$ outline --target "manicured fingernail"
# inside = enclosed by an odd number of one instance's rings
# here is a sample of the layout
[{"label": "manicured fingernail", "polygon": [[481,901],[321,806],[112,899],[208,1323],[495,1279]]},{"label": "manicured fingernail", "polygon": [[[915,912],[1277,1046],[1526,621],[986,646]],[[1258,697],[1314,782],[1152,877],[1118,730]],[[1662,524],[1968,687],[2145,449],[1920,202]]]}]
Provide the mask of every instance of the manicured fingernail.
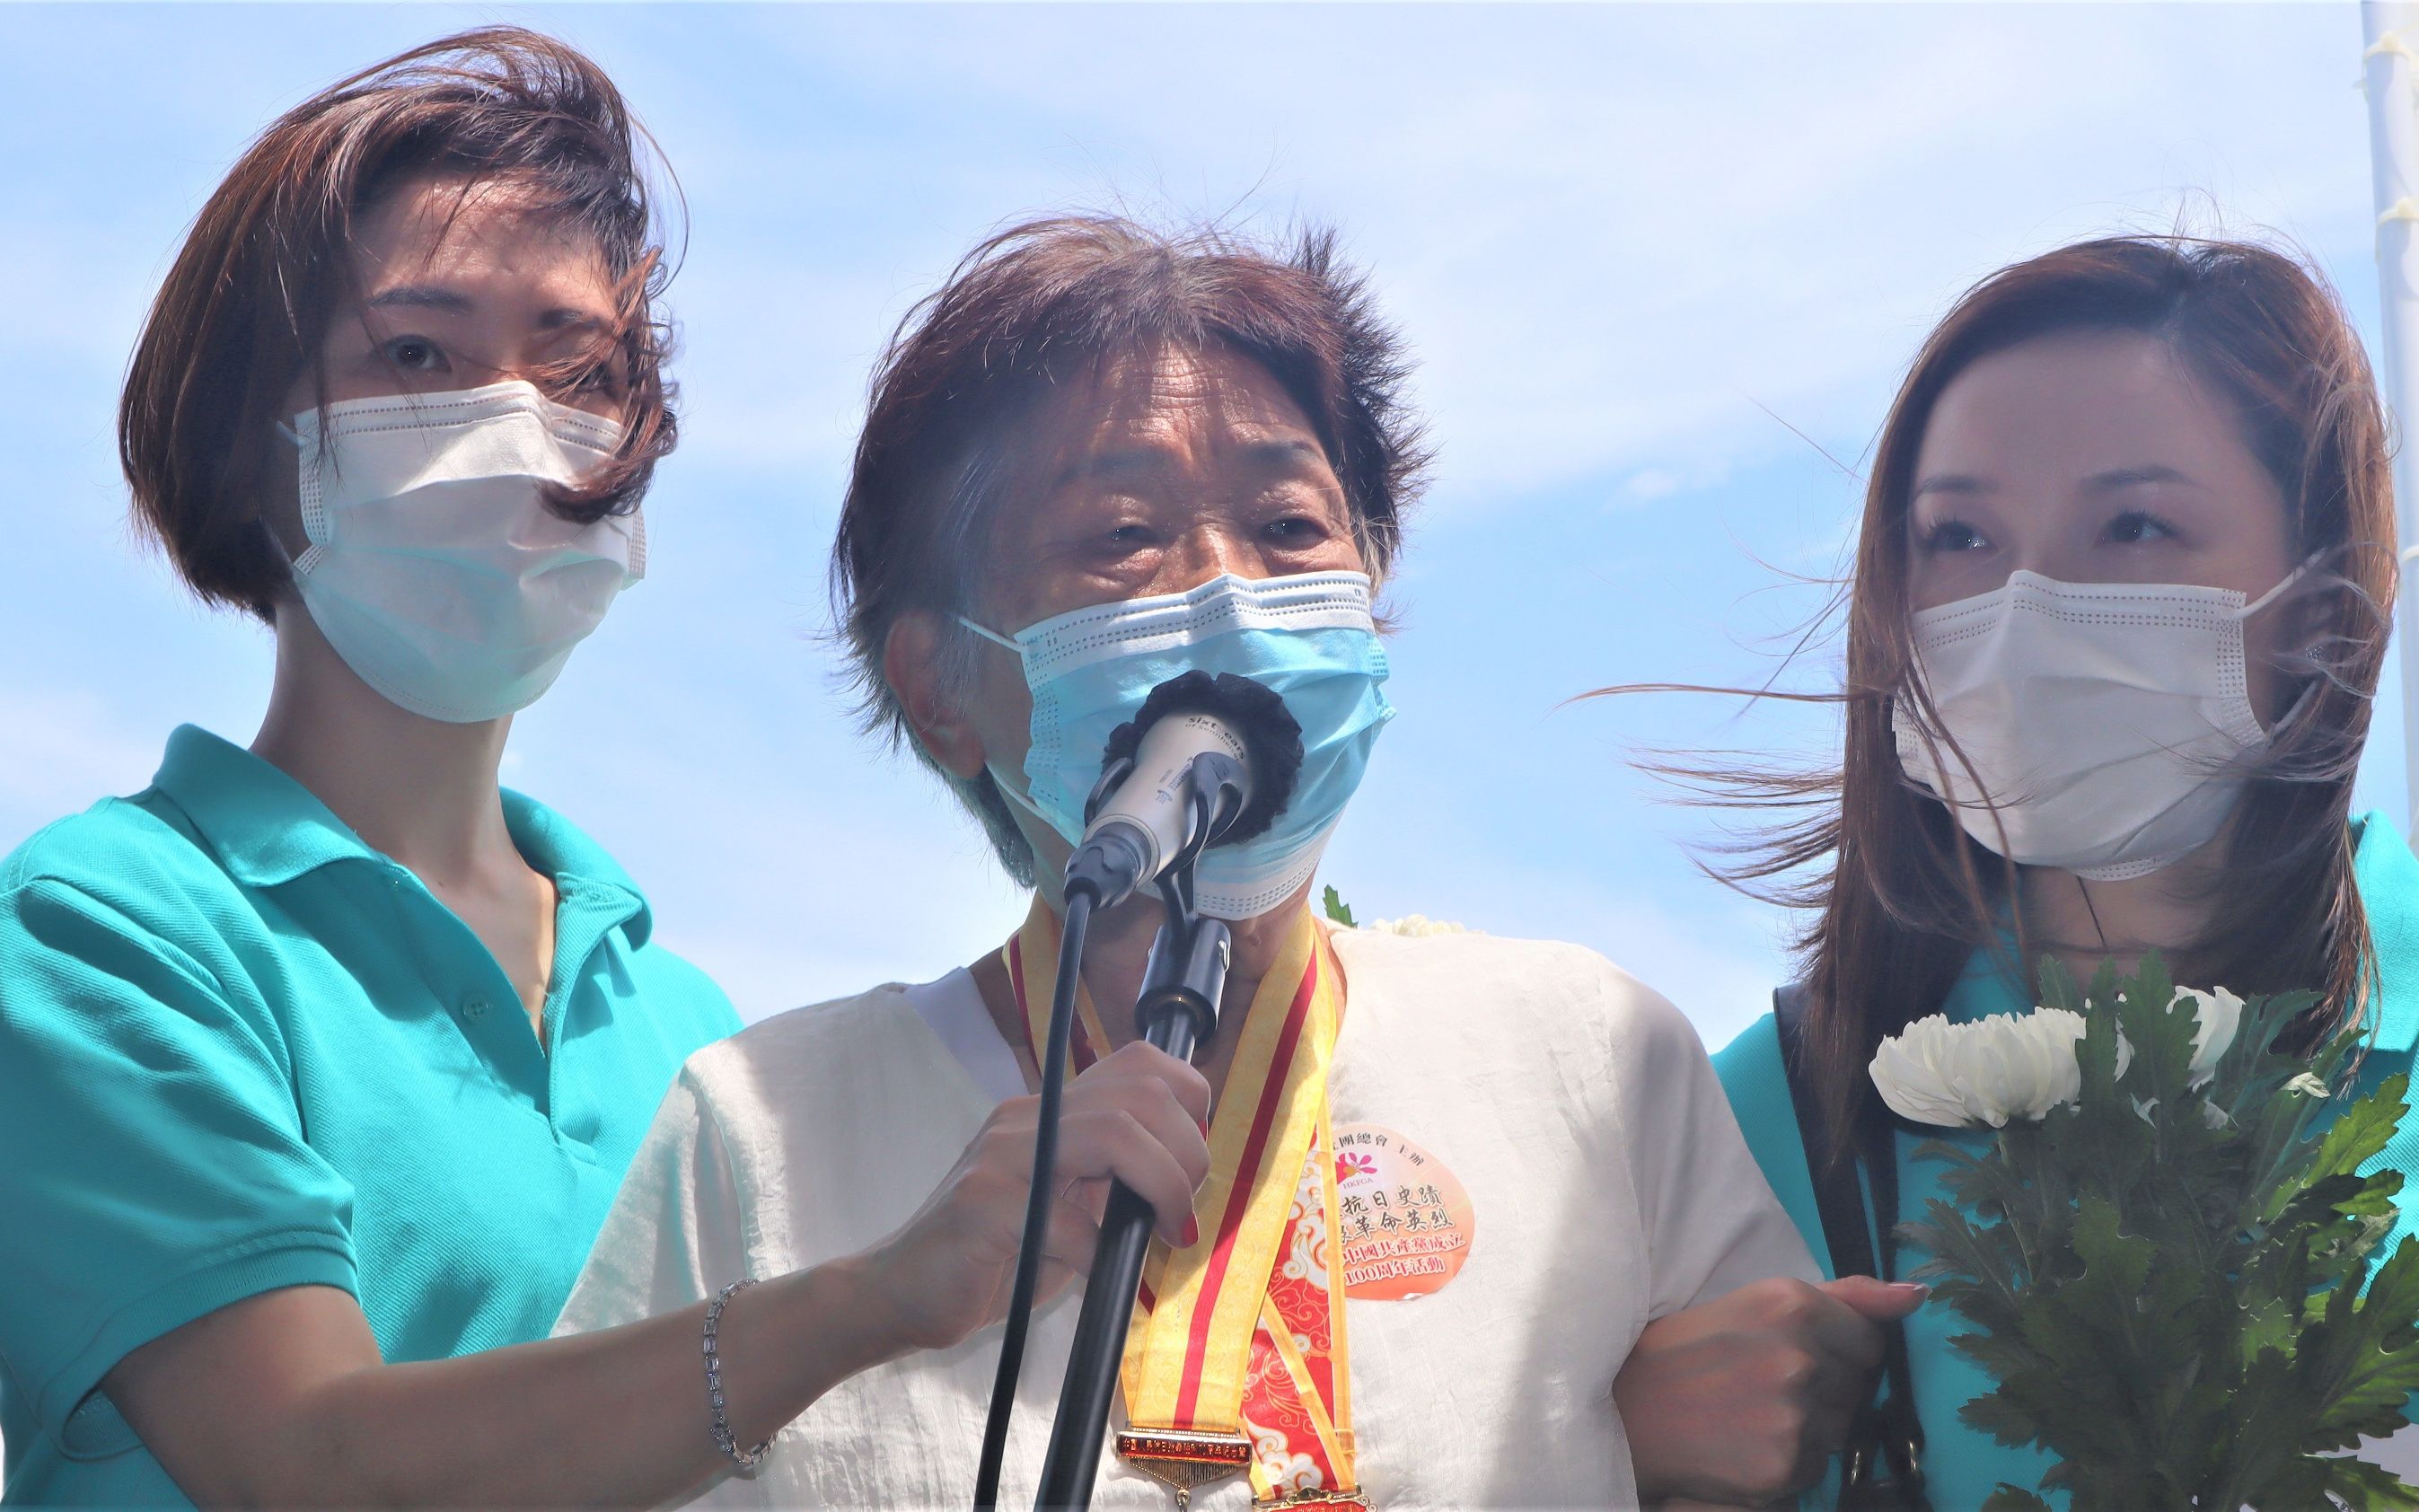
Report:
[{"label": "manicured fingernail", "polygon": [[1199,1238],[1197,1218],[1188,1218],[1183,1234],[1182,1246],[1188,1248],[1197,1243]]}]

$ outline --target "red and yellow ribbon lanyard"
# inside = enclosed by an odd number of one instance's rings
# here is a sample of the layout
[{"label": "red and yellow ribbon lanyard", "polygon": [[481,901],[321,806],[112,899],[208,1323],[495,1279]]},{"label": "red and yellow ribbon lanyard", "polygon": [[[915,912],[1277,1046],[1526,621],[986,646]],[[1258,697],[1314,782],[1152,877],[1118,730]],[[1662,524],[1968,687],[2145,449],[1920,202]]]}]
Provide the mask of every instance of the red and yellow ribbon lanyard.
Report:
[{"label": "red and yellow ribbon lanyard", "polygon": [[[1324,933],[1302,909],[1241,1023],[1221,1026],[1240,1040],[1210,1130],[1210,1174],[1196,1196],[1197,1242],[1181,1249],[1152,1243],[1119,1376],[1129,1426],[1117,1439],[1120,1458],[1175,1488],[1179,1507],[1189,1504],[1189,1488],[1248,1468],[1256,1504],[1364,1505],[1356,1486],[1333,1140],[1327,1100],[1328,1070],[1344,1006],[1341,975]],[[1058,921],[1040,902],[1003,953],[1036,1065],[1045,1040],[1058,950]],[[1078,1072],[1108,1051],[1108,1041],[1087,993],[1080,991],[1073,1063]]]}]

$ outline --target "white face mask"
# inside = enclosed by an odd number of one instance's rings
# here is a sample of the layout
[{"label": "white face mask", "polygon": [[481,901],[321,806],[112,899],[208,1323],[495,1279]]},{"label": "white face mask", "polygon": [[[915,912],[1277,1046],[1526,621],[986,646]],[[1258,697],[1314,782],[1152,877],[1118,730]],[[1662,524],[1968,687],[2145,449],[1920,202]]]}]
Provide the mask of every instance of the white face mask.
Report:
[{"label": "white face mask", "polygon": [[534,702],[553,683],[575,646],[595,629],[620,591],[644,575],[644,525],[637,513],[583,523],[562,518],[545,505],[545,485],[571,485],[612,455],[623,433],[616,423],[548,400],[528,382],[512,381],[455,393],[345,401],[300,414],[288,433],[299,447],[301,514],[309,547],[294,563],[294,580],[313,621],[345,662],[379,694],[412,713],[450,722],[477,722],[514,713]]},{"label": "white face mask", "polygon": [[2243,622],[2283,594],[2302,574],[2299,568],[2254,604],[2238,592],[2187,585],[2071,584],[2020,570],[1996,591],[1916,614],[1913,625],[1917,669],[1949,742],[1928,751],[1908,699],[1894,700],[1893,725],[1901,763],[1908,777],[1950,805],[1970,838],[2018,863],[2065,869],[2092,881],[2144,876],[2178,860],[2212,840],[2238,801],[2249,761],[2269,740],[2247,697]]}]

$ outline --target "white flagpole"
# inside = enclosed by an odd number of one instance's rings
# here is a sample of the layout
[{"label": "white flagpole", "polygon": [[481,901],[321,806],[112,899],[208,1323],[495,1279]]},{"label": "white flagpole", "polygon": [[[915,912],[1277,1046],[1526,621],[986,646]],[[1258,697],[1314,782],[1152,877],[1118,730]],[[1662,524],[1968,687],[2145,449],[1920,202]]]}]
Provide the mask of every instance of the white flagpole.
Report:
[{"label": "white flagpole", "polygon": [[[2377,255],[2381,296],[2382,382],[2398,440],[2393,470],[2397,518],[2397,547],[2406,569],[2419,549],[2419,5],[2406,0],[2365,0],[2361,7],[2365,42],[2364,78],[2368,108],[2375,204],[2378,212]],[[2405,724],[2406,777],[2411,827],[2419,831],[2419,594],[2402,593],[2397,611]]]}]

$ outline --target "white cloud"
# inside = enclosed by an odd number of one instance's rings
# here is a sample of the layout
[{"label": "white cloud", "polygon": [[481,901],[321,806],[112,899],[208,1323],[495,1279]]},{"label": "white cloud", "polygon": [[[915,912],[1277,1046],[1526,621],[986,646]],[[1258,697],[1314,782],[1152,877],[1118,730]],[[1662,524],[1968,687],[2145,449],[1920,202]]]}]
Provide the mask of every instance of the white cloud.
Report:
[{"label": "white cloud", "polygon": [[[732,18],[765,55],[847,94],[886,130],[828,140],[746,90],[689,100],[671,146],[699,155],[698,199],[738,187],[830,206],[842,235],[786,242],[720,225],[714,255],[701,226],[685,308],[748,382],[720,382],[696,434],[779,462],[835,457],[861,395],[853,379],[899,313],[984,230],[1023,211],[1123,201],[1194,214],[1237,206],[1267,229],[1304,217],[1339,222],[1424,359],[1419,385],[1444,444],[1442,506],[1496,507],[1598,473],[1742,465],[1801,446],[1756,406],[1853,451],[1921,330],[1958,287],[2008,258],[2112,224],[2165,224],[2178,204],[2208,190],[2232,217],[2323,239],[2357,228],[2365,178],[2352,18],[2279,8],[2088,6],[996,9],[793,12]],[[658,90],[695,89],[703,78],[667,63]],[[868,209],[885,217],[886,235],[861,237]]]},{"label": "white cloud", "polygon": [[1623,486],[1622,491],[1628,502],[1647,502],[1666,498],[1681,490],[1684,486],[1683,480],[1673,472],[1660,468],[1649,468],[1631,474]]}]

